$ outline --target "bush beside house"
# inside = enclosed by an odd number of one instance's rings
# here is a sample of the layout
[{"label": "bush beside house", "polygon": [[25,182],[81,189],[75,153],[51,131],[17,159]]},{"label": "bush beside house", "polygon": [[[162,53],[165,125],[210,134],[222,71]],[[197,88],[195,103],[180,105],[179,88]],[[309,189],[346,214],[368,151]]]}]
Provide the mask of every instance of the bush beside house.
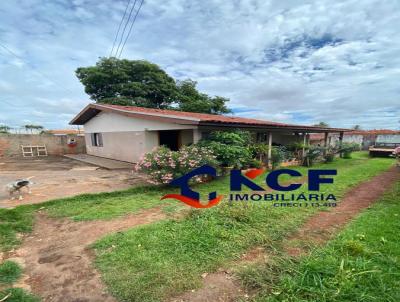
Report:
[{"label": "bush beside house", "polygon": [[[151,184],[167,184],[174,179],[187,173],[194,169],[206,164],[213,166],[218,166],[218,162],[212,150],[206,147],[193,145],[191,146],[184,146],[178,151],[172,151],[166,147],[162,146],[155,149],[152,152],[145,154],[136,166],[136,170],[149,175]],[[201,178],[199,177],[193,180],[200,182]]]},{"label": "bush beside house", "polygon": [[[183,175],[203,165],[210,165],[220,169],[223,173],[232,169],[237,169],[260,168],[267,163],[269,146],[264,143],[255,143],[252,138],[249,132],[236,130],[231,132],[223,131],[213,131],[207,138],[203,139],[196,145],[186,146],[182,147],[179,151],[172,151],[164,146],[158,147],[151,152],[144,155],[136,166],[136,170],[149,175],[151,183],[158,184],[168,184],[174,179]],[[324,148],[320,146],[308,145],[278,146],[272,146],[271,153],[271,157],[269,160],[271,168],[275,169],[285,162],[291,162],[294,160],[306,166],[311,166],[318,161],[332,162],[337,154],[344,158],[351,158],[351,152],[356,150],[355,144],[344,144],[340,146]],[[202,177],[198,177],[193,180],[198,183],[202,181]]]}]

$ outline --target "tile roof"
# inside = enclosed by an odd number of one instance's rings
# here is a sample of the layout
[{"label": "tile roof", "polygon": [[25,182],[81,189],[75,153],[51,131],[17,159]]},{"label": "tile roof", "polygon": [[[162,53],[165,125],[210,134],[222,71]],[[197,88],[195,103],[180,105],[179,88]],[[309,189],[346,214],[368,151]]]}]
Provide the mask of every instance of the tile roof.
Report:
[{"label": "tile roof", "polygon": [[[375,129],[373,130],[357,130],[349,131],[344,134],[345,136],[358,135],[366,136],[367,135],[400,135],[400,130],[380,129]],[[316,141],[325,139],[324,138],[324,134],[318,133],[312,133],[314,134],[310,134],[310,140]],[[332,133],[328,136],[333,136],[337,134]]]},{"label": "tile roof", "polygon": [[105,104],[98,104],[100,105],[109,108],[120,110],[142,113],[151,114],[155,114],[165,116],[170,116],[184,118],[189,118],[194,119],[200,121],[207,122],[236,123],[258,125],[290,125],[287,124],[269,121],[254,119],[238,117],[222,115],[187,112],[173,110],[161,109],[148,108],[131,106],[125,106]]},{"label": "tile roof", "polygon": [[376,135],[393,134],[400,134],[400,130],[381,129],[374,129],[372,130],[355,130],[348,133],[348,135]]},{"label": "tile roof", "polygon": [[301,132],[303,131],[326,132],[331,131],[329,132],[349,131],[349,129],[309,126],[289,124],[255,119],[232,116],[222,115],[187,112],[172,110],[148,108],[132,106],[125,106],[97,103],[87,105],[69,124],[82,125],[102,111],[110,111],[123,114],[134,117],[154,119],[167,120],[177,123],[197,125],[222,126],[255,127],[269,128],[274,129],[279,128],[283,128]]}]

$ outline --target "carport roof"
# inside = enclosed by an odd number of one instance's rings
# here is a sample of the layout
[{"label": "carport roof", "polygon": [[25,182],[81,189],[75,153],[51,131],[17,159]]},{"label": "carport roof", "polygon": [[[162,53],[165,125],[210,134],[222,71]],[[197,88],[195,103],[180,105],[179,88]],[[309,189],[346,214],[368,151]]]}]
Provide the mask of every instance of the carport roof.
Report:
[{"label": "carport roof", "polygon": [[147,119],[158,120],[167,122],[171,122],[179,124],[186,124],[204,126],[230,126],[251,128],[282,129],[303,132],[340,132],[351,131],[348,129],[323,127],[288,124],[262,120],[223,115],[219,115],[169,110],[129,106],[125,106],[97,103],[88,105],[69,123],[75,125],[83,125],[100,112],[112,112],[126,116]]}]

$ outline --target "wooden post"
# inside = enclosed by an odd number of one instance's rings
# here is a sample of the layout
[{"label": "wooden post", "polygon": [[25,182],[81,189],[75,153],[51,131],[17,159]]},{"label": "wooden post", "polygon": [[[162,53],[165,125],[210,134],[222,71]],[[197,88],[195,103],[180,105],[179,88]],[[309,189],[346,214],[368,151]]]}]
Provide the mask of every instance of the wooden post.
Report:
[{"label": "wooden post", "polygon": [[325,156],[327,153],[327,149],[326,149],[328,146],[328,137],[329,133],[327,132],[325,132],[324,135],[324,152],[323,152]]},{"label": "wooden post", "polygon": [[[343,136],[344,132],[340,132],[339,135],[339,147],[341,150],[343,143]],[[340,152],[340,157],[344,157],[342,155],[342,152]]]},{"label": "wooden post", "polygon": [[305,156],[305,148],[307,141],[306,139],[307,135],[306,133],[303,133],[303,141],[302,156],[302,160],[304,160]]},{"label": "wooden post", "polygon": [[272,165],[271,159],[272,155],[272,132],[269,132],[268,135],[268,157],[267,166],[270,167],[268,166]]}]

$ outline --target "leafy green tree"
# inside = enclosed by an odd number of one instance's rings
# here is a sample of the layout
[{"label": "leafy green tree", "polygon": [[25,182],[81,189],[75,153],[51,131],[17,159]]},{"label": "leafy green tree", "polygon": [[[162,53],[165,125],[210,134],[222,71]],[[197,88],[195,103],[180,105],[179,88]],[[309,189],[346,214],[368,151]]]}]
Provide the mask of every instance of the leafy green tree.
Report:
[{"label": "leafy green tree", "polygon": [[229,102],[229,99],[217,96],[213,97],[208,96],[207,94],[201,93],[196,89],[197,82],[189,79],[182,81],[178,81],[177,85],[179,94],[178,99],[179,109],[183,111],[194,112],[206,113],[211,114],[219,114],[230,113],[231,111],[226,107],[226,103]]},{"label": "leafy green tree", "polygon": [[361,126],[357,124],[358,125],[353,126],[353,128],[351,129],[357,130],[361,130]]},{"label": "leafy green tree", "polygon": [[328,126],[330,125],[325,122],[322,121],[317,124],[312,125],[314,126],[323,127],[330,127]]},{"label": "leafy green tree", "polygon": [[174,79],[171,77],[157,65],[143,60],[131,60],[112,58],[102,58],[96,64],[96,66],[85,67],[81,67],[76,70],[76,74],[78,78],[85,87],[85,91],[95,102],[116,103],[122,105],[132,105],[157,108],[166,108],[177,98],[177,88]]},{"label": "leafy green tree", "polygon": [[154,108],[166,108],[184,111],[217,114],[229,113],[231,111],[225,106],[229,99],[217,96],[211,97],[206,94],[199,92],[196,87],[197,83],[189,79],[182,81],[178,81],[178,83],[156,64],[141,60],[131,60],[112,58],[101,58],[95,66],[81,67],[76,70],[76,74],[78,78],[85,87],[85,91],[95,102],[121,105],[136,106]]}]

